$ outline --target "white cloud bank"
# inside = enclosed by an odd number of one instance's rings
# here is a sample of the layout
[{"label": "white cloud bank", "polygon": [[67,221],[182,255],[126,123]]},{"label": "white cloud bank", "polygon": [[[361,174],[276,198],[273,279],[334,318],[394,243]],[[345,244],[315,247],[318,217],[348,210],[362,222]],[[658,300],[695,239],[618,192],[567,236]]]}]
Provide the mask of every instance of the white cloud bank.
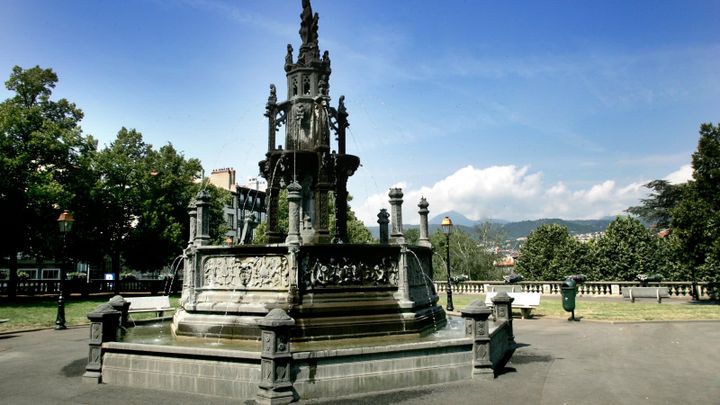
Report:
[{"label": "white cloud bank", "polygon": [[[495,166],[479,169],[469,165],[430,186],[423,186],[418,189],[408,188],[406,183],[399,183],[392,186],[404,188],[403,222],[409,224],[419,223],[417,203],[423,195],[430,204],[430,217],[449,211],[456,211],[474,220],[491,218],[495,219],[518,220],[558,217],[568,219],[592,219],[621,214],[630,206],[638,204],[639,200],[648,195],[648,190],[643,186],[648,181],[619,185],[613,180],[606,180],[587,189],[571,190],[562,181],[552,185],[543,184],[543,172],[531,172],[527,166],[519,167],[513,165]],[[376,225],[379,208],[389,208],[387,192],[369,196],[363,203],[353,207],[359,218],[369,225]],[[693,172],[689,164],[665,177],[671,183],[680,183],[688,180]]]},{"label": "white cloud bank", "polygon": [[686,164],[676,171],[669,174],[664,179],[668,181],[672,184],[678,184],[686,182],[692,178],[693,170],[690,164]]}]

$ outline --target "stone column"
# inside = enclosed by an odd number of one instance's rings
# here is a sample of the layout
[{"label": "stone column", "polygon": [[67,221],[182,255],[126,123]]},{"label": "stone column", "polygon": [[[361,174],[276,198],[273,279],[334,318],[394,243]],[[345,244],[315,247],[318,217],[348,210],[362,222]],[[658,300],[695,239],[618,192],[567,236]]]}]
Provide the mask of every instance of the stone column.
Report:
[{"label": "stone column", "polygon": [[109,304],[111,305],[113,309],[121,313],[121,317],[120,326],[124,327],[128,325],[128,313],[130,302],[125,300],[122,296],[116,295],[109,300]]},{"label": "stone column", "polygon": [[275,120],[277,112],[277,101],[276,88],[274,84],[270,84],[270,94],[267,101],[266,106],[266,111],[264,115],[268,118],[268,152],[275,150],[277,146],[276,143],[276,127],[277,125]]},{"label": "stone column", "polygon": [[290,349],[290,329],[295,323],[294,319],[287,315],[285,311],[279,308],[274,308],[266,316],[256,322],[261,329],[262,350],[261,355],[261,379],[257,395],[257,402],[261,404],[287,404],[295,401],[295,395],[290,377],[292,356]]},{"label": "stone column", "polygon": [[294,245],[301,245],[300,228],[300,204],[302,196],[302,186],[294,180],[287,188],[288,192],[287,200],[288,198],[288,234],[285,241],[287,244]]},{"label": "stone column", "polygon": [[496,294],[492,299],[494,310],[494,317],[498,323],[504,321],[508,323],[508,331],[509,343],[514,346],[514,336],[512,318],[512,309],[511,305],[515,298],[509,296],[505,291]]},{"label": "stone column", "polygon": [[379,225],[379,243],[382,245],[387,245],[389,242],[389,236],[388,229],[389,219],[390,215],[384,207],[377,215],[378,219],[377,222]]},{"label": "stone column", "polygon": [[405,241],[403,233],[402,214],[402,209],[401,211],[403,193],[401,188],[391,188],[389,193],[391,208],[391,214],[392,232],[390,236],[393,244],[404,244]]},{"label": "stone column", "polygon": [[197,218],[196,233],[194,243],[197,246],[210,245],[209,224],[209,215],[210,195],[207,190],[202,190],[197,194],[195,203],[197,212]]},{"label": "stone column", "polygon": [[252,213],[248,216],[246,216],[243,222],[243,227],[241,235],[240,244],[251,244],[253,237],[255,228],[257,224],[255,214]]},{"label": "stone column", "polygon": [[88,361],[83,378],[83,382],[101,383],[102,371],[102,343],[105,342],[117,341],[119,336],[119,329],[121,313],[115,310],[108,302],[99,306],[87,315],[88,319],[91,321],[90,332]]},{"label": "stone column", "polygon": [[[280,191],[276,184],[268,184],[267,195],[267,204],[266,219],[267,223],[266,238],[267,243],[277,243],[281,241],[281,236],[278,230],[278,207],[279,193]],[[274,183],[278,183],[276,179]]]},{"label": "stone column", "polygon": [[196,229],[197,213],[195,201],[191,201],[188,207],[189,223],[189,240],[187,244],[192,245],[194,242],[196,234]]},{"label": "stone column", "polygon": [[492,312],[492,310],[486,306],[484,302],[477,299],[460,312],[465,321],[465,336],[473,338],[473,378],[490,379],[494,378],[494,372],[492,368],[492,363],[490,359],[490,340],[488,319]]},{"label": "stone column", "polygon": [[420,216],[419,238],[418,245],[426,247],[432,247],[429,237],[428,220],[428,214],[429,212],[428,207],[429,205],[426,199],[423,196],[417,206],[421,209],[418,212]]},{"label": "stone column", "polygon": [[333,242],[336,243],[348,243],[347,220],[347,200],[348,196],[347,187],[347,178],[338,174],[336,179],[335,202],[336,231]]},{"label": "stone column", "polygon": [[317,191],[315,194],[315,215],[316,223],[314,224],[315,228],[315,243],[326,243],[330,242],[329,229],[329,191],[330,187],[329,183],[317,183]]}]

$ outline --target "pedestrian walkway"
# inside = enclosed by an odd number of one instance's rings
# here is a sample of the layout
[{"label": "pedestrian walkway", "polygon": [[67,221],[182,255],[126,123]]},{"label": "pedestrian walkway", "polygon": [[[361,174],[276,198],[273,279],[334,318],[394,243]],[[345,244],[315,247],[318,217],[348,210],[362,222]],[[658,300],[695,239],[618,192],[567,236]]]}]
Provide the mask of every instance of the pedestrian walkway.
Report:
[{"label": "pedestrian walkway", "polygon": [[[502,373],[494,381],[469,381],[432,386],[342,400],[343,404],[471,404],[490,403],[523,404],[614,404],[716,403],[720,395],[720,351],[716,348],[720,339],[720,322],[607,323],[582,321],[576,322],[554,319],[516,319],[514,323],[518,350]],[[48,330],[0,335],[0,402],[4,404],[195,404],[238,404],[234,401],[215,397],[83,383],[81,378],[86,363],[88,327],[58,331]]]}]

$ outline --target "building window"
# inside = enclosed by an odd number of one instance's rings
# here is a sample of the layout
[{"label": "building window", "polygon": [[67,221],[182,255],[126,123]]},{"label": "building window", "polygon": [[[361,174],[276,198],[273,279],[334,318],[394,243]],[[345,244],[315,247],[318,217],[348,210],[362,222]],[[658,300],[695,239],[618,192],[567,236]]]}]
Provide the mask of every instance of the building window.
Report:
[{"label": "building window", "polygon": [[45,279],[59,279],[59,269],[43,269],[42,272],[42,278]]},{"label": "building window", "polygon": [[228,226],[231,229],[236,229],[234,218],[234,215],[232,214],[226,214],[226,222]]}]

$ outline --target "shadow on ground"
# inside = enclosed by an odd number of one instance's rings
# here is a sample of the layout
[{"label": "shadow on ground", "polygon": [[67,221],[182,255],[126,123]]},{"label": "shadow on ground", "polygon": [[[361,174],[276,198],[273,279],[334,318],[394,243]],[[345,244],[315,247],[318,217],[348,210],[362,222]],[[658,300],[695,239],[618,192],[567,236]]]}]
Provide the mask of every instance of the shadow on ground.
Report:
[{"label": "shadow on ground", "polygon": [[81,358],[70,363],[66,365],[61,369],[61,373],[66,377],[79,377],[84,374],[87,362],[87,358]]}]

